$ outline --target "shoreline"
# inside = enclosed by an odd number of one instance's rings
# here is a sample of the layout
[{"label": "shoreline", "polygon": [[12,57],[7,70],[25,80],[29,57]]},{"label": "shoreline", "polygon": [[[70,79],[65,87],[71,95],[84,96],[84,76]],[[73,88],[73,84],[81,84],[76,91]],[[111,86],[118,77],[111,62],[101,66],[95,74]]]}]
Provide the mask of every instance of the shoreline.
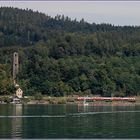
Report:
[{"label": "shoreline", "polygon": [[139,102],[133,102],[135,103],[127,102],[110,102],[112,103],[104,102],[97,102],[89,103],[88,105],[84,105],[81,101],[81,103],[75,102],[77,103],[73,102],[75,103],[68,103],[70,102],[62,104],[61,102],[61,104],[59,103],[54,104],[45,102],[41,103],[43,102],[38,102],[30,101],[32,102],[24,103],[0,103],[0,105],[71,105],[86,106],[139,106],[140,104]]},{"label": "shoreline", "polygon": [[[77,96],[75,97],[66,97],[68,96],[62,97],[57,97],[43,96],[43,97],[39,99],[35,99],[34,96],[26,96],[22,99],[21,100],[20,104],[25,104],[29,105],[36,104],[42,104],[46,105],[55,104],[74,104],[78,105],[77,104],[82,106],[83,104],[84,106],[84,102],[83,101],[79,101],[77,100]],[[129,105],[140,105],[140,96],[136,96],[136,101],[132,102],[133,101],[87,101],[88,105],[91,106],[101,106],[99,105],[103,106],[114,105],[118,106]],[[17,104],[15,103],[10,102],[9,98],[12,96],[0,96],[0,100],[1,102],[0,104]],[[3,98],[3,102],[2,100]]]},{"label": "shoreline", "polygon": [[[26,103],[29,104],[73,104],[84,105],[84,101],[77,100],[77,97],[79,96],[71,97],[72,96],[68,97],[70,96],[60,97],[51,97],[45,96],[40,100],[36,100],[32,98],[29,102]],[[136,98],[136,101],[87,101],[88,105],[92,105],[90,106],[95,105],[133,105],[135,104],[140,105],[140,98],[139,96],[134,98]]]}]

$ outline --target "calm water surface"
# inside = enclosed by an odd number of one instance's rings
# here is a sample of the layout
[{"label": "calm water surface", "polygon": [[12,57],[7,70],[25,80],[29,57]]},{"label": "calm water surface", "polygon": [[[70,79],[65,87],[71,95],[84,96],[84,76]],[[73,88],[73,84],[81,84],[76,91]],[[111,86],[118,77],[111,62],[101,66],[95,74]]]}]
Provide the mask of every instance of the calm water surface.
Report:
[{"label": "calm water surface", "polygon": [[72,105],[0,105],[0,138],[140,138],[140,106],[133,105],[129,106],[116,106],[112,105],[108,106],[95,106],[97,105],[92,106]]}]

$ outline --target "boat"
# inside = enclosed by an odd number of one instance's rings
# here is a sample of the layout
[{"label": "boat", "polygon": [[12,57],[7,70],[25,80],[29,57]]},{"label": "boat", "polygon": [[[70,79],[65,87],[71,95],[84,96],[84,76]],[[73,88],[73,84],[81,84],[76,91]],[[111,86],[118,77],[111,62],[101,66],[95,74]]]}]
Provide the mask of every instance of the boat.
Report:
[{"label": "boat", "polygon": [[84,100],[83,104],[84,106],[88,106],[90,104],[87,103],[85,97]]},{"label": "boat", "polygon": [[15,104],[21,104],[21,100],[18,98],[13,98],[13,101],[10,103]]}]

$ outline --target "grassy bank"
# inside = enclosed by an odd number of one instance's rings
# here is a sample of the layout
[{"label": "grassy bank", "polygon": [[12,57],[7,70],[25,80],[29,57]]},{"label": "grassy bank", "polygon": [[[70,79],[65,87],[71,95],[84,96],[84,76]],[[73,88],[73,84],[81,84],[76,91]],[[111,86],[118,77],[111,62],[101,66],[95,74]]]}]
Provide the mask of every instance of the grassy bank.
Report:
[{"label": "grassy bank", "polygon": [[43,98],[41,99],[36,99],[35,97],[31,96],[30,95],[28,104],[36,103],[43,104],[62,104],[73,103],[77,103],[78,102],[76,97],[57,97],[43,96]]},{"label": "grassy bank", "polygon": [[[21,99],[21,102],[27,104],[25,103],[30,104],[75,104],[73,103],[78,104],[83,103],[83,101],[79,101],[77,100],[77,96],[72,97],[74,96],[57,97],[53,97],[47,96],[37,95],[35,96],[25,96],[25,98]],[[116,103],[120,104],[119,103],[123,104],[130,103],[140,104],[140,96],[136,96],[136,98],[135,96],[136,100],[135,102],[119,101],[93,101],[95,102],[91,101],[88,103],[95,103],[99,104],[97,103],[110,104],[114,103],[118,104]],[[3,103],[10,103],[12,99],[10,98],[13,96],[0,96],[0,102]]]}]

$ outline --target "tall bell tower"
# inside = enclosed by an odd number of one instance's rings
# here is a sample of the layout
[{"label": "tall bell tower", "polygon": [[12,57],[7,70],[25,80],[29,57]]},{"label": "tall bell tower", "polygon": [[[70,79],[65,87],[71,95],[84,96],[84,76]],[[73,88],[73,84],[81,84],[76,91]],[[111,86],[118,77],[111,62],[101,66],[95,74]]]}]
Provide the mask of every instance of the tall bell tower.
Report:
[{"label": "tall bell tower", "polygon": [[14,52],[13,57],[13,76],[14,84],[16,84],[17,80],[17,75],[19,71],[19,62],[18,53],[16,52]]},{"label": "tall bell tower", "polygon": [[18,72],[19,74],[19,56],[17,52],[14,52],[13,57],[13,79],[16,90],[16,94],[15,92],[16,97],[21,98],[22,98],[23,92],[18,84],[17,77]]}]

